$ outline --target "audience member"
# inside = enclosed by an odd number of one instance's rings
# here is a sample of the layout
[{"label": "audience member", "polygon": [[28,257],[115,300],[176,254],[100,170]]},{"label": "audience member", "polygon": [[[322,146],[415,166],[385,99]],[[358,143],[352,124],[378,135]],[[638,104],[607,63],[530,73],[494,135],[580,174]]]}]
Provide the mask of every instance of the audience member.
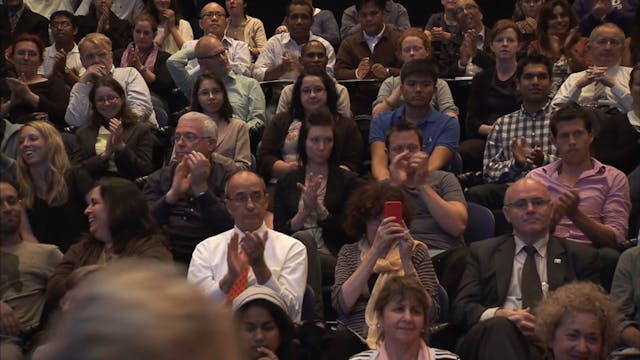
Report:
[{"label": "audience member", "polygon": [[[496,24],[490,34],[487,34],[487,30],[483,23],[484,15],[479,5],[473,0],[459,0],[456,11],[460,34],[455,37],[460,41],[453,41],[448,43],[444,46],[437,59],[440,69],[440,75],[444,77],[469,76],[473,76],[483,70],[491,67],[496,63],[490,52],[493,41],[498,34],[495,30],[505,30],[504,26],[498,28]],[[514,24],[514,30],[517,36],[517,42],[521,42],[521,35],[518,27]],[[517,43],[509,42],[509,46],[515,45],[517,51]]]},{"label": "audience member", "polygon": [[[215,2],[210,2],[201,9],[200,18],[198,23],[205,35],[214,35],[224,46],[230,67],[236,74],[250,77],[252,72],[252,58],[248,44],[242,41],[239,41],[225,35],[225,30],[227,26],[226,13],[225,9],[219,4]],[[190,74],[197,76],[201,73],[199,61],[191,58],[186,68]],[[182,50],[195,48],[198,40],[191,40],[184,43]],[[214,54],[212,58],[217,58],[219,54]]]},{"label": "audience member", "polygon": [[15,187],[8,182],[0,181],[0,205],[1,209],[0,226],[0,256],[1,260],[0,275],[0,357],[4,360],[23,359],[23,346],[39,329],[45,301],[45,292],[48,279],[62,258],[62,254],[57,247],[50,245],[24,241],[21,234],[23,207]]},{"label": "audience member", "polygon": [[[325,71],[328,61],[327,52],[325,46],[320,42],[316,40],[310,40],[301,47],[299,62],[304,72],[308,72],[313,68],[321,71]],[[337,110],[340,115],[348,118],[352,118],[350,97],[347,88],[331,78],[335,84],[335,88],[338,95]],[[290,110],[293,94],[294,84],[289,84],[282,89],[278,102],[276,114]]]},{"label": "audience member", "polygon": [[493,359],[497,353],[507,359],[529,359],[531,355],[542,352],[533,342],[537,319],[532,310],[544,294],[574,280],[589,280],[598,282],[600,265],[596,250],[549,235],[552,212],[551,197],[543,184],[525,177],[511,185],[505,195],[503,212],[512,225],[515,233],[473,243],[471,247],[467,265],[454,306],[454,324],[469,331],[458,348],[462,359]]},{"label": "audience member", "polygon": [[[352,236],[361,240],[355,243],[345,244],[339,252],[335,272],[335,282],[332,293],[332,304],[338,315],[339,329],[347,329],[367,339],[368,327],[372,325],[370,321],[375,314],[374,309],[375,300],[384,286],[392,276],[407,276],[419,281],[421,285],[431,296],[432,306],[425,316],[430,322],[439,318],[441,304],[438,299],[438,282],[426,245],[413,239],[405,225],[411,223],[414,210],[410,207],[411,200],[399,189],[384,183],[371,182],[355,191],[348,200],[346,212],[350,215],[345,224],[345,230]],[[402,220],[391,217],[384,218],[383,209],[386,201],[402,201]]]},{"label": "audience member", "polygon": [[0,84],[0,97],[9,99],[0,106],[0,116],[6,117],[13,123],[25,123],[34,119],[48,120],[59,128],[63,128],[66,107],[69,100],[69,93],[63,80],[54,78],[48,79],[42,75],[38,74],[38,68],[42,65],[44,46],[42,42],[36,35],[23,34],[16,37],[8,51],[9,58],[15,69],[15,74],[5,73],[6,77]]},{"label": "audience member", "polygon": [[563,83],[571,73],[585,70],[587,66],[592,66],[593,62],[587,48],[588,39],[582,36],[577,27],[577,18],[570,5],[564,0],[551,0],[543,5],[540,11],[539,23],[536,33],[536,39],[529,45],[528,54],[538,53],[549,58],[553,64],[553,69],[551,94],[552,98]]},{"label": "audience member", "polygon": [[[36,35],[43,41],[47,47],[50,43],[48,29],[48,20],[43,16],[33,11],[25,5],[23,0],[5,0],[4,5],[0,7],[0,27],[2,30],[3,41],[9,44],[18,36],[25,33]],[[3,46],[2,51],[7,47]]]},{"label": "audience member", "polygon": [[51,277],[47,289],[47,302],[55,307],[66,292],[66,280],[74,270],[85,266],[97,264],[103,265],[117,259],[131,257],[147,258],[170,262],[172,258],[171,253],[167,247],[164,235],[157,228],[142,193],[133,182],[119,178],[106,178],[97,182],[95,187],[87,194],[87,206],[84,212],[89,222],[89,233],[84,236],[81,241],[71,246]]},{"label": "audience member", "polygon": [[609,22],[613,23],[622,28],[625,33],[630,34],[630,27],[634,9],[640,8],[640,1],[636,0],[622,0],[618,1],[598,0],[574,0],[572,6],[579,19],[580,30],[585,36],[590,33],[599,25]]},{"label": "audience member", "polygon": [[151,95],[151,101],[157,121],[160,127],[166,126],[168,122],[168,111],[179,110],[171,104],[178,103],[173,92],[175,84],[167,68],[166,63],[170,54],[160,49],[154,41],[157,30],[157,24],[153,18],[146,13],[142,13],[133,20],[133,42],[129,43],[125,49],[117,50],[114,54],[114,66],[119,67],[130,67],[135,68],[144,80],[148,87]]},{"label": "audience member", "polygon": [[137,121],[136,117],[127,104],[127,100],[123,89],[115,79],[105,76],[96,81],[88,99],[94,108],[93,114],[87,125],[77,130],[75,134],[76,142],[72,156],[72,161],[82,165],[92,176],[96,180],[106,176],[117,176],[134,180],[139,177],[146,175],[152,171],[152,135],[149,128]]},{"label": "audience member", "polygon": [[551,140],[550,126],[551,110],[549,95],[551,84],[551,65],[548,59],[540,55],[532,54],[522,59],[518,64],[516,72],[516,84],[517,92],[522,102],[521,109],[498,118],[490,130],[484,150],[483,171],[484,184],[473,186],[468,189],[467,199],[494,210],[502,209],[504,194],[509,184],[523,177],[533,169],[547,164],[556,159],[556,150]]},{"label": "audience member", "polygon": [[[409,28],[402,33],[398,41],[397,56],[404,63],[414,59],[421,59],[432,58],[431,53],[431,42],[425,33],[418,28]],[[404,103],[400,85],[401,85],[400,76],[393,76],[384,80],[381,86],[376,99],[373,103],[372,117],[376,117],[381,112],[389,110],[394,110]],[[451,117],[458,118],[458,108],[455,104],[451,91],[445,80],[437,79],[436,86],[436,90],[431,101],[431,106],[437,111]]]},{"label": "audience member", "polygon": [[640,247],[636,246],[623,252],[619,259],[614,276],[611,289],[611,297],[619,313],[622,317],[622,322],[620,325],[620,342],[623,346],[640,348],[640,289],[638,285],[640,282]]},{"label": "audience member", "polygon": [[229,100],[225,86],[221,79],[212,74],[208,73],[199,76],[194,85],[195,86],[193,96],[191,110],[203,113],[211,117],[217,128],[216,144],[214,152],[232,160],[238,169],[248,169],[252,164],[250,148],[248,125],[243,121],[233,117],[233,109]]},{"label": "audience member", "polygon": [[[307,0],[308,3],[312,5],[313,9],[313,24],[310,30],[313,34],[321,37],[329,42],[334,47],[340,46],[340,34],[338,24],[331,10],[324,10],[313,6],[313,1],[314,0]],[[285,18],[282,25],[276,29],[276,34],[288,31]]]},{"label": "audience member", "polygon": [[[130,22],[144,10],[144,6],[147,1],[143,0],[113,0],[111,5],[108,8],[120,19]],[[79,3],[75,12],[76,17],[86,15],[90,12],[90,7],[94,0],[74,0]]]},{"label": "audience member", "polygon": [[440,0],[444,11],[432,14],[429,19],[425,27],[425,33],[429,38],[432,43],[434,43],[433,54],[436,59],[439,55],[439,47],[440,43],[444,43],[460,39],[455,39],[456,35],[459,34],[459,25],[457,19],[456,8],[457,10],[458,0]]},{"label": "audience member", "polygon": [[229,312],[217,307],[193,285],[185,281],[183,276],[175,268],[164,264],[139,260],[122,260],[90,276],[77,287],[73,307],[62,316],[52,329],[50,351],[41,359],[48,360],[77,360],[84,359],[107,360],[111,359],[134,360],[168,360],[180,358],[199,359],[223,358],[230,360],[240,360],[236,338],[230,330],[232,326]]},{"label": "audience member", "polygon": [[177,52],[168,59],[167,66],[175,82],[186,96],[191,99],[196,76],[189,74],[186,67],[189,60],[197,58],[203,74],[212,74],[222,79],[229,96],[229,100],[233,108],[234,116],[248,123],[252,137],[258,138],[264,125],[265,119],[265,101],[264,94],[259,84],[256,80],[233,72],[230,68],[227,51],[221,41],[212,35],[206,35],[201,38],[193,49],[185,49]]},{"label": "audience member", "polygon": [[[383,11],[384,15],[384,24],[389,26],[394,31],[401,32],[411,27],[409,16],[405,7],[401,4],[392,0],[385,0]],[[359,21],[360,15],[356,5],[352,5],[344,10],[342,16],[341,20],[340,35],[343,40],[349,36],[362,31],[362,23]]]},{"label": "audience member", "polygon": [[534,39],[537,32],[538,26],[537,20],[541,11],[543,5],[543,0],[517,0],[513,15],[513,19],[520,29],[523,35],[523,43],[525,46],[525,50],[529,42]]},{"label": "audience member", "polygon": [[385,143],[390,161],[389,170],[391,183],[400,188],[411,198],[416,209],[416,213],[409,227],[411,235],[417,240],[423,242],[431,249],[440,249],[447,250],[454,247],[464,245],[462,235],[465,230],[468,216],[463,192],[457,180],[453,174],[437,170],[430,171],[428,164],[429,157],[424,150],[422,131],[414,124],[409,122],[398,122],[388,131]]},{"label": "audience member", "polygon": [[519,108],[520,102],[516,95],[517,50],[521,40],[521,33],[516,24],[510,20],[499,20],[491,30],[489,41],[492,50],[496,57],[495,64],[476,75],[472,81],[468,99],[466,125],[470,138],[461,143],[460,150],[465,170],[470,171],[482,170],[483,151],[486,143],[486,138],[497,118],[515,111]]},{"label": "audience member", "polygon": [[188,265],[195,246],[204,239],[229,229],[233,225],[222,201],[224,185],[236,168],[232,160],[215,153],[217,133],[216,125],[209,116],[195,112],[190,112],[183,115],[178,122],[173,139],[175,157],[171,163],[149,175],[143,190],[145,198],[150,205],[153,217],[168,235],[171,250],[175,260]]},{"label": "audience member", "polygon": [[78,44],[82,63],[86,70],[77,82],[72,88],[69,103],[65,117],[65,121],[70,125],[80,127],[85,125],[92,115],[92,111],[88,96],[96,81],[102,76],[109,75],[119,82],[125,92],[127,101],[132,111],[137,115],[138,121],[153,125],[157,125],[156,119],[151,102],[149,89],[143,77],[135,68],[127,67],[114,68],[111,41],[106,35],[98,33],[91,33],[84,37]]},{"label": "audience member", "polygon": [[300,320],[302,301],[307,279],[307,260],[305,248],[300,242],[286,235],[267,228],[264,221],[269,201],[264,182],[257,174],[247,171],[240,171],[232,176],[227,183],[225,191],[226,195],[225,204],[235,223],[234,229],[205,240],[196,247],[188,270],[188,279],[198,285],[210,299],[221,302],[225,301],[230,302],[244,289],[257,284],[267,286],[281,297],[286,305],[287,312],[292,319]]},{"label": "audience member", "polygon": [[81,168],[71,166],[59,132],[49,122],[41,121],[32,121],[25,125],[20,131],[18,142],[17,177],[19,188],[33,235],[42,243],[53,244],[58,246],[62,252],[66,252],[70,245],[76,242],[81,234],[88,229],[88,222],[82,211],[86,205],[84,196],[91,188],[93,181],[87,172]]},{"label": "audience member", "polygon": [[387,132],[395,124],[400,121],[405,120],[417,125],[421,132],[425,141],[424,148],[429,157],[428,166],[429,170],[443,169],[448,165],[457,149],[460,130],[458,121],[434,110],[430,105],[432,97],[436,90],[437,72],[435,65],[425,59],[410,60],[403,67],[400,75],[401,81],[400,89],[406,102],[396,110],[381,113],[374,118],[371,124],[369,139],[372,161],[372,176],[378,180],[383,180],[389,177],[389,155],[384,143]]},{"label": "audience member", "polygon": [[[76,11],[76,19],[78,26],[78,31],[75,38],[78,43],[87,35],[91,33],[100,33],[110,39],[113,49],[117,50],[125,48],[131,41],[131,25],[129,21],[119,18],[111,9],[114,0],[90,0],[91,4],[88,9],[82,16]],[[127,1],[133,3],[136,1]]]},{"label": "audience member", "polygon": [[350,360],[369,360],[410,357],[417,359],[428,359],[437,360],[442,359],[459,360],[458,356],[448,351],[430,347],[426,343],[428,336],[430,323],[428,317],[432,304],[430,297],[420,283],[410,276],[398,276],[388,279],[378,294],[370,308],[377,327],[370,327],[370,332],[376,329],[377,337],[371,338],[369,345],[375,350],[370,350],[354,355]]},{"label": "audience member", "polygon": [[587,46],[595,65],[583,71],[571,74],[563,83],[553,99],[552,104],[555,110],[564,103],[574,101],[581,105],[598,106],[605,106],[616,108],[621,112],[625,113],[631,110],[631,97],[629,92],[628,81],[631,68],[620,66],[624,42],[624,33],[618,26],[612,23],[606,23],[596,27],[591,33]]},{"label": "audience member", "polygon": [[350,240],[343,228],[343,224],[346,219],[345,205],[349,196],[359,183],[355,174],[339,167],[335,160],[334,144],[336,137],[336,124],[330,111],[325,107],[312,110],[300,131],[297,147],[297,151],[301,166],[287,174],[278,182],[275,193],[274,210],[274,228],[299,240],[307,247],[308,263],[308,281],[315,294],[315,320],[320,322],[324,320],[322,285],[332,285],[337,253],[341,247]]},{"label": "audience member", "polygon": [[317,40],[325,46],[328,60],[326,71],[333,76],[336,57],[333,48],[328,41],[312,33],[310,29],[313,23],[313,7],[307,0],[293,0],[288,4],[285,22],[289,31],[271,37],[262,50],[253,68],[253,77],[260,81],[265,81],[281,79],[294,80],[302,73],[302,67],[299,61],[302,46],[310,40]]},{"label": "audience member", "polygon": [[270,359],[279,360],[292,360],[297,359],[294,342],[295,336],[295,326],[288,314],[287,305],[277,292],[266,286],[260,285],[252,285],[245,290],[233,300],[232,305],[235,320],[240,330],[239,336],[243,344],[242,349],[243,359],[250,360]]},{"label": "audience member", "polygon": [[631,34],[625,41],[622,65],[627,66],[633,66],[640,65],[640,5],[636,10],[631,26]]},{"label": "audience member", "polygon": [[252,58],[256,59],[267,42],[266,34],[263,23],[260,19],[245,14],[247,0],[225,0],[226,9],[229,15],[227,19],[227,27],[225,31],[225,35],[233,39],[247,43],[249,47]]},{"label": "audience member", "polygon": [[178,8],[176,0],[150,0],[145,10],[152,16],[158,26],[157,32],[153,38],[153,42],[163,51],[172,54],[181,49],[183,45],[186,41],[193,40],[193,31],[188,21],[183,19]]},{"label": "audience member", "polygon": [[604,360],[609,358],[609,354],[615,345],[618,322],[618,316],[614,304],[598,285],[586,282],[577,282],[565,285],[552,292],[540,302],[539,306],[534,311],[537,319],[535,328],[536,336],[544,346],[549,358],[560,360],[575,357],[597,360]]},{"label": "audience member", "polygon": [[30,0],[26,0],[25,3],[29,8],[31,10],[39,14],[48,19],[51,19],[51,15],[57,11],[67,11],[73,13],[77,1],[73,0],[58,0],[46,1]]},{"label": "audience member", "polygon": [[51,14],[50,25],[51,32],[54,43],[45,49],[43,57],[44,61],[40,68],[38,69],[38,73],[44,75],[49,78],[62,78],[70,89],[78,80],[85,70],[81,62],[79,50],[74,40],[74,36],[78,30],[76,20],[73,14],[65,10],[59,10]]},{"label": "audience member", "polygon": [[616,249],[619,244],[626,240],[631,205],[629,183],[624,173],[613,167],[603,164],[591,156],[590,149],[594,136],[592,117],[588,111],[573,102],[560,108],[551,118],[550,124],[552,136],[552,141],[558,152],[560,159],[545,166],[532,170],[527,176],[540,182],[547,187],[554,201],[553,222],[555,234],[568,240],[593,246],[598,249],[599,254],[603,261],[603,286],[608,290],[619,254]]}]

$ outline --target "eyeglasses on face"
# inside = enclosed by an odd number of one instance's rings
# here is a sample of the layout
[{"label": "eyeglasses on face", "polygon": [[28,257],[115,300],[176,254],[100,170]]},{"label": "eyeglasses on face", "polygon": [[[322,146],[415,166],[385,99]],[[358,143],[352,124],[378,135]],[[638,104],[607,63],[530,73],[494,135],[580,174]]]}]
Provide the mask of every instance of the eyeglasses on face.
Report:
[{"label": "eyeglasses on face", "polygon": [[234,202],[242,204],[244,204],[248,203],[249,198],[253,203],[258,203],[264,200],[266,196],[266,194],[262,191],[255,191],[257,192],[245,193],[236,193],[235,195],[231,196],[227,196],[227,199]]},{"label": "eyeglasses on face", "polygon": [[525,210],[529,207],[529,203],[535,209],[539,209],[546,206],[550,203],[550,200],[542,198],[534,198],[530,199],[520,199],[510,203],[504,205],[513,208],[520,210]]},{"label": "eyeglasses on face", "polygon": [[187,133],[183,134],[179,133],[175,133],[171,138],[172,143],[176,143],[182,140],[187,143],[193,143],[201,139],[209,139],[212,137],[208,136],[199,136],[193,133]]}]

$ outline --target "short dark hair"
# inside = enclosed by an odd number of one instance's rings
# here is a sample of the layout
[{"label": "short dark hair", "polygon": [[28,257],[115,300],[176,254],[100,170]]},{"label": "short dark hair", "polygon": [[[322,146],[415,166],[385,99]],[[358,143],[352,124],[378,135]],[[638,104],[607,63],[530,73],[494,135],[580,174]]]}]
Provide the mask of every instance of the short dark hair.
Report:
[{"label": "short dark hair", "polygon": [[560,107],[552,116],[550,120],[550,127],[553,137],[557,136],[558,127],[558,123],[563,122],[572,121],[578,119],[582,120],[586,130],[590,133],[592,132],[593,124],[593,118],[591,113],[585,108],[575,102],[571,101],[560,106]]},{"label": "short dark hair", "polygon": [[302,56],[309,47],[315,45],[321,45],[325,52],[325,57],[326,55],[327,50],[323,43],[318,40],[310,40],[304,44],[301,48],[300,52],[300,56]]},{"label": "short dark hair", "polygon": [[428,59],[414,59],[404,64],[401,69],[400,74],[401,84],[410,76],[415,75],[421,75],[432,79],[435,85],[438,79],[438,73],[436,65],[432,61]]},{"label": "short dark hair", "polygon": [[265,299],[261,298],[248,302],[240,307],[235,313],[235,317],[239,323],[244,315],[250,308],[257,307],[267,311],[273,319],[273,320],[279,331],[281,340],[278,348],[274,350],[278,358],[284,360],[294,359],[295,357],[294,351],[295,327],[290,317],[282,308],[270,301]]},{"label": "short dark hair", "polygon": [[71,24],[73,28],[77,28],[77,22],[76,18],[74,14],[66,10],[57,10],[50,15],[50,22],[51,22],[55,19],[53,18],[61,17],[65,17],[69,19]]},{"label": "short dark hair", "polygon": [[208,73],[204,73],[197,77],[193,87],[191,107],[191,111],[194,111],[204,113],[204,110],[199,102],[198,95],[199,89],[204,80],[210,80],[215,82],[220,88],[224,96],[223,104],[219,111],[220,117],[226,121],[229,122],[233,115],[233,109],[231,104],[229,100],[228,94],[225,86],[222,80],[218,77],[212,74]]},{"label": "short dark hair", "polygon": [[408,131],[414,132],[418,137],[420,147],[423,147],[424,140],[423,135],[417,125],[409,121],[405,120],[401,120],[401,121],[397,123],[393,126],[391,128],[387,133],[385,139],[385,144],[388,150],[390,145],[389,140],[392,134],[399,132],[403,132]]},{"label": "short dark hair", "polygon": [[290,14],[291,5],[292,6],[296,5],[308,7],[310,16],[313,18],[313,13],[314,11],[312,6],[308,1],[304,0],[292,0],[288,5],[286,9],[286,17],[288,18]]},{"label": "short dark hair", "polygon": [[520,80],[524,72],[524,68],[528,65],[534,64],[538,65],[544,65],[550,78],[551,78],[552,74],[552,66],[551,62],[547,56],[543,56],[536,52],[525,56],[518,62],[516,72],[516,79]]},{"label": "short dark hair", "polygon": [[412,200],[400,189],[386,182],[378,182],[372,181],[360,187],[352,193],[346,205],[346,213],[352,215],[348,217],[344,226],[346,233],[356,238],[360,238],[366,234],[366,224],[368,220],[381,217],[383,215],[384,203],[387,201],[401,201],[403,208],[403,221],[409,226],[413,217],[414,212]]},{"label": "short dark hair", "polygon": [[334,117],[326,106],[324,106],[312,111],[309,115],[307,121],[302,124],[299,135],[297,149],[299,158],[303,164],[307,164],[307,156],[305,144],[307,139],[310,128],[314,126],[323,127],[331,127],[334,140],[334,146],[331,152],[329,162],[333,161],[335,158],[335,145],[336,133]]},{"label": "short dark hair", "polygon": [[631,87],[634,80],[634,75],[640,71],[640,65],[635,65],[632,69],[630,75],[629,83],[629,87]]},{"label": "short dark hair", "polygon": [[306,117],[305,111],[301,101],[301,88],[304,78],[308,76],[316,76],[321,78],[327,94],[327,103],[326,105],[331,113],[336,117],[338,113],[337,108],[338,95],[334,81],[327,73],[324,69],[309,68],[303,71],[303,73],[299,76],[294,84],[292,94],[292,98],[290,110],[290,114],[293,119],[297,119],[303,122]]},{"label": "short dark hair", "polygon": [[374,7],[375,6],[382,11],[386,10],[385,9],[386,4],[386,0],[357,0],[355,4],[356,10],[358,12],[368,3],[373,3]]}]

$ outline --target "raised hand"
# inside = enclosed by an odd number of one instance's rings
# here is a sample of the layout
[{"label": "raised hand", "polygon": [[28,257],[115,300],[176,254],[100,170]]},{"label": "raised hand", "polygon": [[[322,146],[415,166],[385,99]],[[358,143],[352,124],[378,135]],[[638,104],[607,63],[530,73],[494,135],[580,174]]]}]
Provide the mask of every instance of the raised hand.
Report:
[{"label": "raised hand", "polygon": [[249,264],[252,268],[261,267],[266,267],[264,259],[264,252],[267,240],[268,234],[267,232],[264,232],[262,236],[255,233],[247,231],[245,235],[241,242],[241,247],[246,255]]},{"label": "raised hand", "polygon": [[371,71],[377,78],[382,79],[386,78],[390,75],[389,74],[386,67],[385,68],[382,64],[376,63],[371,66]]},{"label": "raised hand", "polygon": [[389,217],[382,220],[376,231],[375,237],[371,249],[379,257],[385,257],[388,251],[394,243],[405,237],[405,231],[404,227],[397,223],[394,217]]},{"label": "raised hand", "polygon": [[542,166],[542,165],[544,161],[544,154],[541,146],[537,140],[534,140],[531,148],[526,156],[526,159],[527,163],[537,166]]},{"label": "raised hand", "polygon": [[65,73],[66,67],[66,62],[67,54],[65,50],[61,49],[56,52],[55,57],[53,69],[53,73],[59,76],[61,76]]},{"label": "raised hand", "polygon": [[111,145],[113,150],[117,152],[123,151],[126,145],[123,138],[123,129],[122,124],[120,120],[116,118],[109,119],[109,125],[110,139]]},{"label": "raised hand", "polygon": [[319,197],[320,193],[324,180],[324,175],[316,175],[313,173],[309,173],[305,179],[305,184],[297,183],[297,187],[302,191],[303,207],[310,212],[319,207]]},{"label": "raised hand", "polygon": [[94,82],[101,77],[107,75],[110,69],[107,69],[104,65],[100,64],[93,64],[88,67],[79,80],[81,82],[85,83],[90,82]]},{"label": "raised hand", "polygon": [[413,153],[409,159],[408,166],[409,172],[414,174],[414,187],[423,186],[427,184],[428,174],[429,173],[428,166],[429,155],[423,151],[420,151]]},{"label": "raised hand", "polygon": [[371,66],[369,62],[369,57],[363,57],[360,61],[360,62],[356,70],[357,77],[361,78],[365,78],[371,69]]},{"label": "raised hand", "polygon": [[527,163],[527,157],[530,150],[525,138],[513,138],[511,142],[511,149],[514,159],[516,163],[516,167],[523,168]]},{"label": "raised hand", "polygon": [[166,202],[170,204],[175,204],[179,198],[183,196],[188,190],[191,186],[191,176],[189,166],[185,157],[176,167],[173,177],[171,186],[165,197]]},{"label": "raised hand", "polygon": [[208,180],[211,170],[211,164],[208,158],[201,153],[196,151],[193,151],[184,157],[183,161],[186,161],[189,169],[191,180],[191,186],[190,186],[193,196],[197,195],[208,189]]},{"label": "raised hand", "polygon": [[406,150],[392,158],[389,166],[390,176],[393,183],[399,185],[407,183],[409,173],[408,172],[408,166],[411,155],[409,151]]},{"label": "raised hand", "polygon": [[239,246],[239,235],[234,232],[231,237],[230,241],[227,247],[227,258],[228,272],[231,279],[235,281],[242,271],[245,266],[248,265],[248,260],[246,255],[243,250]]},{"label": "raised hand", "polygon": [[163,9],[162,12],[163,23],[165,23],[166,28],[169,29],[175,27],[175,12],[171,9]]}]

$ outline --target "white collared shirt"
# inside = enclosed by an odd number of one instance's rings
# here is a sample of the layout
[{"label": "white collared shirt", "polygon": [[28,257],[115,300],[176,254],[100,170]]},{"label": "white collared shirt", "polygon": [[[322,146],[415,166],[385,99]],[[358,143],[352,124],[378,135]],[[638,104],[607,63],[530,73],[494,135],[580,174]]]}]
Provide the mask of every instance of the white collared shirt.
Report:
[{"label": "white collared shirt", "polygon": [[[224,36],[221,42],[227,51],[227,55],[230,68],[234,73],[246,76],[251,77],[252,64],[251,59],[250,49],[247,43],[242,41],[236,40],[230,37]],[[188,61],[186,68],[189,74],[197,77],[201,74],[200,67],[197,58],[195,58]],[[194,39],[196,40],[185,41],[181,49],[194,49],[199,39]]]},{"label": "white collared shirt", "polygon": [[[57,49],[55,47],[55,43],[45,49],[43,56],[44,61],[38,70],[38,73],[42,75],[49,76],[53,70],[55,62],[55,57],[57,53]],[[82,75],[85,71],[85,69],[82,64],[80,58],[79,50],[77,44],[74,43],[74,47],[71,51],[67,53],[66,62],[66,67],[75,71],[78,75]]]},{"label": "white collared shirt", "polygon": [[364,30],[363,32],[363,36],[372,54],[374,52],[375,46],[376,46],[385,30],[386,27],[387,26],[383,24],[383,26],[382,30],[378,34],[374,36],[369,36]]}]

